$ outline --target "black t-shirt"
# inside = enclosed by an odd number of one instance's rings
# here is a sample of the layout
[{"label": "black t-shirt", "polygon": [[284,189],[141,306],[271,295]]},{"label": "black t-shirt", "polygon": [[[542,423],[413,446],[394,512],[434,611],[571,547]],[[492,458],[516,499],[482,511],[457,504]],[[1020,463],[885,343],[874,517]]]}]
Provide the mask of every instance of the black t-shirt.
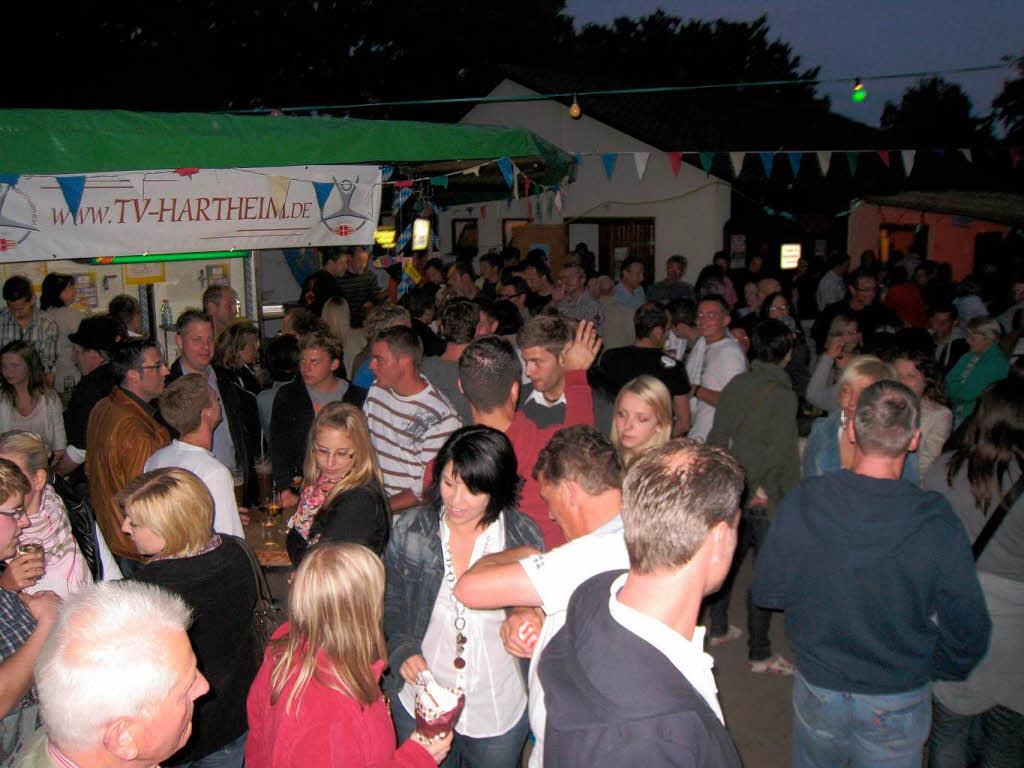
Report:
[{"label": "black t-shirt", "polygon": [[108,363],[104,363],[81,379],[72,392],[64,419],[68,444],[83,450],[87,449],[86,440],[87,427],[90,414],[95,404],[110,394],[119,383],[112,366]]},{"label": "black t-shirt", "polygon": [[660,349],[628,346],[607,350],[603,355],[599,365],[602,383],[610,397],[614,399],[625,384],[636,377],[645,374],[653,376],[663,382],[673,397],[687,395],[692,388],[683,365]]}]

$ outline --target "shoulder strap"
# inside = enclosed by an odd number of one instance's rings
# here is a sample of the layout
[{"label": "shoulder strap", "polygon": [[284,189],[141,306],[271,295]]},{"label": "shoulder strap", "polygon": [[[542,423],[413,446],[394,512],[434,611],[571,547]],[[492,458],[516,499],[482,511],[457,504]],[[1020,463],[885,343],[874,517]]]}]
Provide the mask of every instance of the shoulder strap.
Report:
[{"label": "shoulder strap", "polygon": [[272,603],[273,599],[265,576],[254,553],[246,542],[241,538],[233,535],[221,534],[222,538],[227,538],[235,541],[238,546],[243,550],[250,564],[255,582],[257,587],[258,599],[265,600]]},{"label": "shoulder strap", "polygon": [[778,386],[775,382],[769,382],[759,394],[753,405],[745,409],[743,416],[730,437],[731,440],[735,440],[741,432],[745,422],[750,413],[756,410],[762,403],[770,392]]},{"label": "shoulder strap", "polygon": [[989,517],[984,527],[975,540],[972,546],[973,555],[975,560],[979,559],[985,548],[1010,510],[1024,491],[1024,466],[1021,466],[1022,471],[1016,482],[1003,497],[998,506]]}]

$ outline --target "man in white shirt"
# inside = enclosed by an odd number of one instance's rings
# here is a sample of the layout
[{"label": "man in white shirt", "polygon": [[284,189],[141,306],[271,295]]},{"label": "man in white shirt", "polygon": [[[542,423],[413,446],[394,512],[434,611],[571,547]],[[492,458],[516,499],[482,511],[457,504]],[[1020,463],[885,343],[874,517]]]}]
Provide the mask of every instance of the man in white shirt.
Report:
[{"label": "man in white shirt", "polygon": [[622,262],[620,274],[620,281],[616,286],[614,294],[615,299],[633,310],[637,309],[646,302],[646,295],[642,285],[645,274],[644,262],[636,256],[629,256]]},{"label": "man in white shirt", "polygon": [[721,296],[710,295],[702,298],[697,307],[696,324],[701,337],[694,346],[687,363],[687,374],[693,387],[693,395],[690,402],[692,425],[688,435],[692,439],[704,441],[713,425],[715,411],[720,393],[732,378],[747,369],[746,356],[740,344],[727,333],[730,317],[727,304]]},{"label": "man in white shirt", "polygon": [[547,708],[543,757],[546,768],[577,766],[687,766],[739,768],[740,760],[725,726],[712,671],[713,659],[703,651],[704,628],[696,625],[703,597],[718,590],[728,573],[736,544],[743,473],[737,461],[723,450],[686,440],[675,440],[638,458],[623,481],[621,514],[630,570],[599,573],[578,587],[569,602],[564,626],[547,646],[537,665]]},{"label": "man in white shirt", "polygon": [[829,264],[830,268],[820,279],[816,292],[816,302],[819,312],[823,311],[827,306],[843,300],[846,296],[846,287],[845,282],[850,266],[850,259],[848,254],[833,254]]},{"label": "man in white shirt", "polygon": [[211,452],[213,433],[221,419],[221,408],[219,396],[202,375],[192,373],[180,377],[166,387],[159,399],[160,411],[165,421],[179,433],[180,437],[167,446],[156,451],[145,463],[144,471],[173,467],[185,469],[197,475],[210,492],[214,502],[213,528],[215,532],[245,537],[236,500],[232,473]]},{"label": "man in white shirt", "polygon": [[548,642],[564,624],[565,609],[575,588],[592,576],[603,571],[629,567],[619,514],[623,468],[611,442],[591,427],[577,426],[559,430],[539,454],[533,473],[551,515],[570,541],[543,555],[520,547],[484,557],[466,571],[455,587],[455,595],[466,607],[484,609],[519,606],[511,611],[501,630],[506,649],[515,656],[531,659],[528,683],[530,725],[537,741],[530,758],[530,768],[539,768],[543,763],[543,738],[545,723],[544,693],[537,676],[538,663]]}]

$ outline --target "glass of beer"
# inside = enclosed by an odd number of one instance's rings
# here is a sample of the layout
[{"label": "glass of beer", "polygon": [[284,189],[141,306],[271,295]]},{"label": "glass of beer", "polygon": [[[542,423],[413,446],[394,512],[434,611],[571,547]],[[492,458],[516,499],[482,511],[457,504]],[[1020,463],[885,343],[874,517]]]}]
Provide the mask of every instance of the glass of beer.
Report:
[{"label": "glass of beer", "polygon": [[236,504],[239,508],[244,507],[245,476],[245,472],[244,468],[235,467],[231,471],[233,481]]},{"label": "glass of beer", "polygon": [[271,501],[273,489],[273,476],[272,465],[268,457],[260,457],[255,464],[255,471],[258,483],[260,503],[266,504]]},{"label": "glass of beer", "polygon": [[18,545],[17,552],[20,555],[44,555],[44,548],[42,544],[37,542],[26,542]]},{"label": "glass of beer", "polygon": [[263,542],[269,548],[276,548],[279,546],[276,540],[277,529],[277,521],[281,513],[282,508],[278,491],[272,491],[270,498],[266,505],[266,514],[263,523]]}]

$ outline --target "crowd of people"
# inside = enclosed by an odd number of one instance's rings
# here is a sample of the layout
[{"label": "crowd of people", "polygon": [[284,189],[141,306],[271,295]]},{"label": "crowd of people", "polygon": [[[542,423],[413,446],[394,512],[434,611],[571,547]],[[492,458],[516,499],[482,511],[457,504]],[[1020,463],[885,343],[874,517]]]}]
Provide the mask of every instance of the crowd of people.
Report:
[{"label": "crowd of people", "polygon": [[[843,253],[778,274],[756,253],[739,270],[723,252],[689,284],[685,256],[668,257],[664,280],[648,282],[644,260],[627,257],[613,282],[582,243],[560,264],[510,248],[448,263],[417,253],[403,271],[375,266],[367,248],[327,249],[272,339],[237,314],[235,291],[217,284],[177,318],[174,361],[140,331],[138,302],[122,295],[102,315],[78,315],[70,275],[48,274],[39,304],[26,278],[7,279],[0,325],[0,627],[0,766],[192,765],[200,768],[341,765],[516,767],[527,748],[531,766],[740,766],[706,649],[746,638],[749,674],[793,677],[793,765],[920,765],[924,749],[930,767],[1021,765],[1024,722],[1024,276],[987,263],[956,284],[947,266],[896,252],[883,264],[867,251],[855,269]],[[286,509],[291,574],[286,621],[267,636],[266,586],[244,533],[253,508],[272,502]],[[462,693],[465,708],[447,733],[431,733],[417,713],[418,697],[433,683]],[[733,586],[745,556],[755,558],[744,627],[728,618]],[[781,610],[794,658],[772,650],[769,624]]]}]

